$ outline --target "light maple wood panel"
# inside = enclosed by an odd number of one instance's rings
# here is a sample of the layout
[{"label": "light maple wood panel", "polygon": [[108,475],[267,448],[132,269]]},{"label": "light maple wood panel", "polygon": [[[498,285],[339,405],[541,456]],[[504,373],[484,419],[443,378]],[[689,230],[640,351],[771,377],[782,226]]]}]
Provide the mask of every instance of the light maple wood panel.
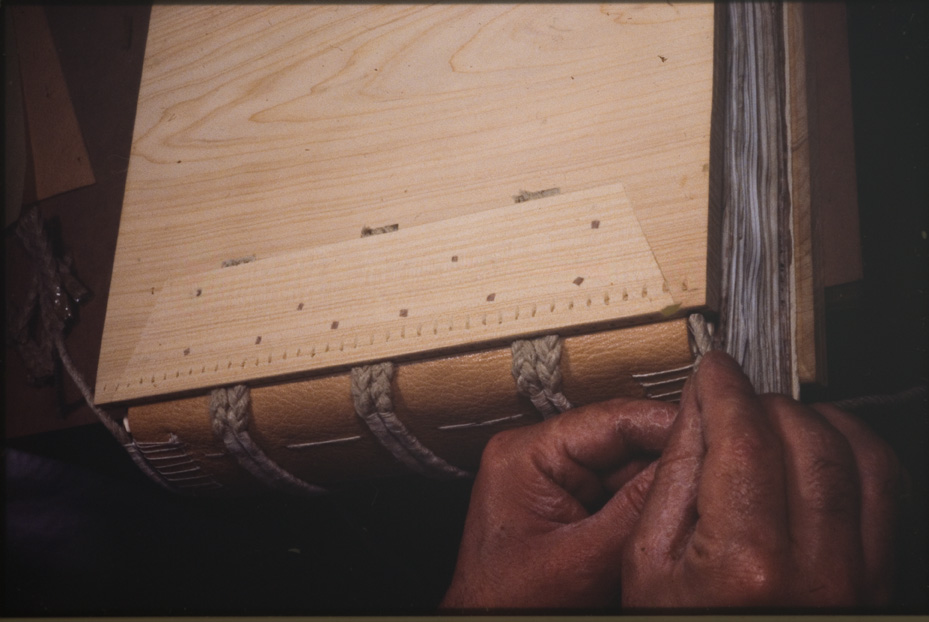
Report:
[{"label": "light maple wood panel", "polygon": [[[158,370],[134,369],[133,356],[165,283],[218,269],[224,261],[241,257],[271,258],[359,238],[362,228],[397,224],[401,230],[504,207],[521,192],[557,188],[565,194],[621,183],[670,296],[684,310],[705,304],[709,147],[713,49],[713,6],[698,4],[541,5],[157,7],[153,9],[97,385],[98,399],[125,377],[150,375]],[[242,300],[245,311],[255,302]]]},{"label": "light maple wood panel", "polygon": [[[104,384],[99,399],[132,399],[232,382],[243,382],[482,343],[554,330],[576,329],[626,316],[664,316],[678,310],[620,184],[536,200],[371,237],[355,239],[193,274],[168,283],[159,294],[127,370],[117,384]],[[527,232],[515,238],[511,233],[520,228]]]}]

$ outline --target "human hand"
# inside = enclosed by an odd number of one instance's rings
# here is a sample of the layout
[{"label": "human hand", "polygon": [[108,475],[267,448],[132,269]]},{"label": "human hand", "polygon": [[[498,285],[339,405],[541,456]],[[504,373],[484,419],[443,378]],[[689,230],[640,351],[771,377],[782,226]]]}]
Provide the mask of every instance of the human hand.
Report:
[{"label": "human hand", "polygon": [[506,431],[493,437],[485,449],[473,490],[454,578],[441,606],[454,609],[501,608],[570,608],[606,606],[615,600],[619,590],[622,546],[636,522],[654,467],[646,468],[664,446],[677,411],[676,405],[651,401],[616,400],[573,410],[538,425]]},{"label": "human hand", "polygon": [[[624,550],[622,569],[622,600],[625,607],[780,607],[881,605],[889,601],[892,583],[892,534],[902,469],[892,451],[859,421],[826,404],[807,407],[782,396],[757,396],[736,363],[727,355],[712,352],[705,357],[684,394],[679,415],[645,498],[640,498],[641,517]],[[637,514],[634,507],[623,514]]]}]

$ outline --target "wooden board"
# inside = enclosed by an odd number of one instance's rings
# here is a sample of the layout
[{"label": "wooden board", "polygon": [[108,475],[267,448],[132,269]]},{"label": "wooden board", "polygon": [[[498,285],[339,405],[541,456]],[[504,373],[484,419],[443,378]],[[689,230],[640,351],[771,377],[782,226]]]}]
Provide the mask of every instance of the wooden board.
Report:
[{"label": "wooden board", "polygon": [[[563,201],[574,210],[587,210],[592,197],[622,187],[636,227],[622,235],[634,240],[641,232],[648,258],[625,269],[645,272],[657,265],[663,289],[649,309],[616,306],[597,322],[647,320],[669,300],[683,311],[705,305],[710,121],[713,63],[713,6],[692,4],[543,5],[517,7],[502,5],[157,7],[153,9],[97,384],[98,402],[125,401],[142,395],[111,392],[129,379],[149,379],[174,367],[150,367],[154,327],[171,307],[160,295],[195,275],[230,278],[220,267],[230,259],[256,258],[233,269],[242,273],[274,265],[287,272],[292,258],[323,245],[355,250],[363,228],[398,225],[399,231],[362,240],[375,253],[383,253],[409,230],[414,237],[450,219],[499,214],[523,192],[558,188],[560,195],[539,201]],[[183,312],[172,318],[172,332],[218,349],[239,347],[207,330],[201,314]],[[551,251],[517,226],[510,233],[514,245],[527,244],[540,256]],[[237,376],[218,372],[182,388],[187,390],[235,381]],[[401,324],[397,309],[390,307],[377,322]],[[560,248],[556,259],[571,260],[584,248]],[[183,389],[161,385],[149,397]],[[238,339],[256,340],[252,323]],[[331,366],[351,364],[352,358],[332,357]],[[243,297],[239,308],[247,314],[253,303]],[[313,369],[294,365],[288,374]]]},{"label": "wooden board", "polygon": [[[95,183],[95,178],[48,24],[44,8],[40,6],[15,6],[7,10],[14,27],[22,92],[27,154],[27,178],[24,190],[24,203],[30,203]],[[8,206],[18,210],[19,206]]]},{"label": "wooden board", "polygon": [[[810,177],[811,162],[810,157],[809,115],[807,96],[807,65],[809,58],[807,51],[806,23],[804,19],[804,4],[796,2],[784,3],[786,47],[786,73],[788,85],[788,126],[790,145],[791,186],[794,292],[792,299],[794,324],[794,366],[798,383],[805,384],[825,380],[825,352],[824,313],[821,260],[822,249],[814,243],[814,224]],[[800,391],[798,385],[793,392]]]},{"label": "wooden board", "polygon": [[151,371],[137,377],[124,375],[116,385],[104,384],[98,398],[131,399],[213,385],[217,382],[242,382],[467,345],[615,320],[618,315],[668,315],[677,309],[621,185],[541,199],[385,234],[382,238],[366,237],[258,260],[251,260],[169,282],[158,295],[128,369]]}]

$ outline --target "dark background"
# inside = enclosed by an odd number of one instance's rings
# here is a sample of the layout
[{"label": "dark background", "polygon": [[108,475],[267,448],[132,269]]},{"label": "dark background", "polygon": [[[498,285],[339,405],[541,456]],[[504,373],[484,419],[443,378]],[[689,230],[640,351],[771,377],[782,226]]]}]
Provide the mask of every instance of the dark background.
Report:
[{"label": "dark background", "polygon": [[[430,612],[441,597],[452,573],[470,490],[468,483],[442,483],[406,478],[357,484],[319,500],[268,496],[231,501],[189,499],[168,494],[150,483],[100,425],[85,425],[9,438],[6,443],[3,615],[138,615],[378,613]],[[828,293],[829,387],[810,393],[820,400],[899,391],[927,381],[929,190],[926,3],[852,2],[847,5],[856,163],[864,280]],[[78,274],[97,296],[86,307],[68,342],[79,359],[81,333],[99,336],[108,283],[107,261],[111,263],[130,140],[148,10],[143,6],[84,8],[48,7],[49,22],[97,178],[96,186],[43,201],[43,214],[51,216],[62,241],[92,239],[94,253],[74,257]],[[925,403],[867,413],[869,423],[894,446],[911,475],[912,485],[901,527],[896,611],[927,613],[927,561],[929,418]],[[36,403],[36,419],[56,400],[72,423],[84,415],[72,388],[32,395],[16,381],[17,362],[8,349],[4,359],[6,394],[33,400],[5,403]],[[77,363],[86,370],[95,368],[95,353]],[[7,281],[17,257],[7,248]]]}]

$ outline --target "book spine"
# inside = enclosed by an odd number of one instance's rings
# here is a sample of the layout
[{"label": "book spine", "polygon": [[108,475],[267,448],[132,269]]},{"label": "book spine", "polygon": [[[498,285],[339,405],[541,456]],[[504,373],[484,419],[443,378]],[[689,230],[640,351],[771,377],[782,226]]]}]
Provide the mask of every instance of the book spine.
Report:
[{"label": "book spine", "polygon": [[551,360],[539,360],[516,345],[443,358],[392,365],[389,373],[380,367],[280,384],[256,387],[231,395],[205,395],[129,408],[128,422],[140,454],[179,492],[246,493],[271,487],[312,494],[346,481],[418,472],[432,477],[465,477],[476,470],[484,445],[499,431],[541,421],[555,411],[620,397],[676,400],[695,365],[685,319],[569,337],[537,345]]}]

